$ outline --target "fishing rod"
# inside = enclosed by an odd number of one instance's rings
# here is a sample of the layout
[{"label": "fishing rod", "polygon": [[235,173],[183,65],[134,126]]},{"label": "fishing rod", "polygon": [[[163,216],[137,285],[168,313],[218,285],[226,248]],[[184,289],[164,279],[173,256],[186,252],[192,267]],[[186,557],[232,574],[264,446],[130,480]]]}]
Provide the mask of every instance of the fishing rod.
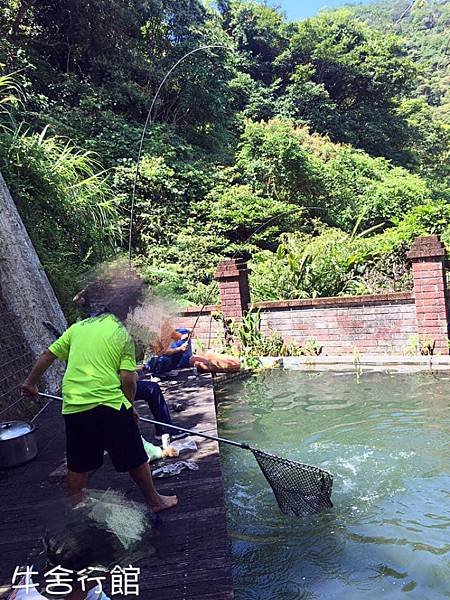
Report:
[{"label": "fishing rod", "polygon": [[134,220],[135,199],[137,183],[138,179],[144,140],[147,129],[152,122],[152,114],[157,99],[165,83],[177,66],[187,58],[196,53],[207,49],[218,48],[229,49],[225,44],[207,44],[198,47],[186,53],[179,59],[172,66],[163,77],[152,100],[141,135],[138,152],[132,192],[130,218],[128,248],[128,256],[129,262],[131,265],[132,253],[132,231]]},{"label": "fishing rod", "polygon": [[[207,44],[198,47],[186,53],[172,65],[172,66],[166,73],[160,83],[152,100],[142,132],[139,145],[133,184],[131,201],[130,220],[128,242],[128,256],[129,264],[131,264],[132,254],[132,230],[134,221],[136,189],[139,176],[142,153],[144,141],[148,126],[152,123],[153,110],[159,95],[165,83],[172,73],[178,66],[182,62],[189,57],[198,52],[214,48],[230,49],[225,44]],[[243,244],[246,244],[255,235],[273,221],[282,216],[286,216],[303,209],[311,209],[324,210],[320,207],[311,207],[299,207],[287,212],[282,215],[275,215],[271,217],[254,231],[244,240]],[[211,290],[206,300],[200,309],[193,326],[187,338],[186,343],[190,340],[201,316],[211,297],[213,290]],[[240,251],[239,249],[232,255],[231,259],[236,258]]]}]

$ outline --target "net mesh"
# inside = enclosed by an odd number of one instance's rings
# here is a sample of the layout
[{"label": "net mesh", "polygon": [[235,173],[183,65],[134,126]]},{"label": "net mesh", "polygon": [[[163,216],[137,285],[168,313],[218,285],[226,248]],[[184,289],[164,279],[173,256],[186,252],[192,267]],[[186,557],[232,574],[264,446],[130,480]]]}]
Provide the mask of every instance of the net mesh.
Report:
[{"label": "net mesh", "polygon": [[154,533],[154,520],[147,506],[127,499],[122,493],[109,490],[90,490],[82,502],[74,507],[65,497],[38,505],[36,509],[40,521],[44,524],[46,532],[43,539],[44,553],[47,561],[53,566],[59,565],[77,571],[88,567],[107,570],[116,565],[128,565],[132,561],[154,553],[153,543]]},{"label": "net mesh", "polygon": [[331,474],[319,468],[282,458],[251,448],[253,454],[273,491],[281,511],[285,514],[296,516],[306,516],[332,507],[331,496],[333,478]]}]

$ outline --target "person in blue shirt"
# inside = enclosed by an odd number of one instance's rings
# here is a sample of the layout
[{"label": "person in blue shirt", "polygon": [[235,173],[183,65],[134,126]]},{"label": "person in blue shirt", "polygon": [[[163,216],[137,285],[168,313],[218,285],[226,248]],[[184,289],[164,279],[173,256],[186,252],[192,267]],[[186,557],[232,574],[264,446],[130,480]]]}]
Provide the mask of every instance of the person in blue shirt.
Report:
[{"label": "person in blue shirt", "polygon": [[171,332],[168,346],[160,348],[158,353],[148,359],[144,365],[144,371],[148,372],[154,375],[160,375],[169,371],[186,368],[190,366],[189,361],[192,355],[192,345],[190,337],[191,330],[186,328],[177,328]]}]

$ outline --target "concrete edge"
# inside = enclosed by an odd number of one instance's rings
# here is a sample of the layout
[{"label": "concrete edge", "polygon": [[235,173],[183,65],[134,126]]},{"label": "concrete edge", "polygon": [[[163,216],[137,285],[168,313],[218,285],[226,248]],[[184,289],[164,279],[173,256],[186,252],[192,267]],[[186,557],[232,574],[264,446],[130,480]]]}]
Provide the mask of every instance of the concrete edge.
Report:
[{"label": "concrete edge", "polygon": [[260,357],[263,368],[280,368],[302,370],[359,370],[364,369],[383,370],[387,369],[400,370],[450,370],[450,356],[425,356],[391,355],[360,354],[356,355],[324,356],[280,357]]}]

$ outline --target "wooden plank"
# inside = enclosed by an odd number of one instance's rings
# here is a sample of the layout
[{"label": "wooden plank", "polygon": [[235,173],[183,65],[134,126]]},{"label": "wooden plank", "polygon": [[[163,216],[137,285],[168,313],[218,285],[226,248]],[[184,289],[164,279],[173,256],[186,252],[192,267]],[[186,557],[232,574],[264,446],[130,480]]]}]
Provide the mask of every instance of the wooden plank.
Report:
[{"label": "wooden plank", "polygon": [[[184,471],[176,477],[154,480],[160,493],[176,493],[180,499],[177,507],[160,515],[161,521],[154,543],[156,553],[135,563],[141,568],[139,598],[157,600],[194,600],[231,600],[233,596],[230,544],[227,534],[223,484],[218,444],[195,437],[199,452],[181,457],[197,462],[198,471]],[[44,525],[39,516],[41,510],[51,510],[49,502],[65,499],[65,486],[62,477],[49,477],[63,461],[65,444],[63,420],[59,414],[60,406],[53,404],[37,419],[39,450],[38,458],[33,462],[10,471],[0,472],[0,492],[3,510],[0,525],[0,586],[8,586],[15,565],[25,564],[30,555],[40,548]],[[175,424],[216,435],[217,427],[211,378],[205,375],[193,380],[181,372],[176,384],[162,383],[169,408],[176,397],[186,403],[186,411],[171,414]],[[95,473],[88,484],[90,488],[122,490],[129,499],[143,501],[138,490],[127,474],[117,473],[107,459],[104,466]],[[151,439],[153,425],[142,424],[141,431],[146,439]],[[152,417],[145,403],[140,403],[139,410],[143,416]]]}]

